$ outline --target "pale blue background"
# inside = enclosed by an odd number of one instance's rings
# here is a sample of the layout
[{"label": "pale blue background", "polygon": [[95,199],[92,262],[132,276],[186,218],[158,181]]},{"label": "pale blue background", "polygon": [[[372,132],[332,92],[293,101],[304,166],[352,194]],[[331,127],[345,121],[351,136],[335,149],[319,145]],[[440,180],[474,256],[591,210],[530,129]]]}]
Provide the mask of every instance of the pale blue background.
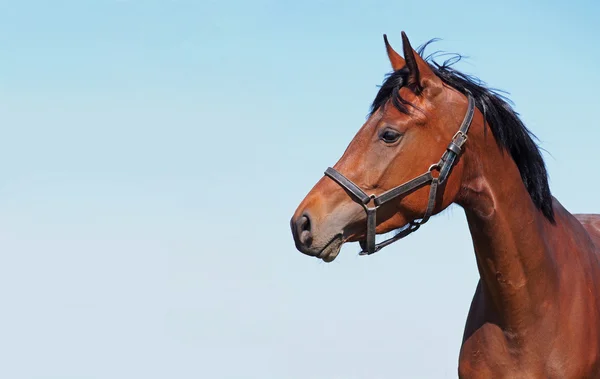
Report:
[{"label": "pale blue background", "polygon": [[[457,66],[510,93],[517,109],[551,155],[546,154],[554,194],[572,211],[599,212],[597,162],[600,135],[598,77],[600,4],[593,1],[394,1],[20,1],[0,2],[0,378],[38,378],[68,379],[98,378],[275,378],[342,379],[365,378],[456,378],[457,357],[466,315],[478,276],[463,211],[455,207],[430,222],[422,231],[374,256],[358,258],[356,245],[345,246],[338,260],[329,265],[295,251],[288,223],[293,211],[327,166],[334,164],[364,120],[378,87],[389,68],[381,35],[385,32],[400,50],[400,31],[405,29],[415,46],[437,36],[444,39],[430,48],[462,53],[471,58]],[[424,240],[430,244],[426,251],[416,248]]]}]

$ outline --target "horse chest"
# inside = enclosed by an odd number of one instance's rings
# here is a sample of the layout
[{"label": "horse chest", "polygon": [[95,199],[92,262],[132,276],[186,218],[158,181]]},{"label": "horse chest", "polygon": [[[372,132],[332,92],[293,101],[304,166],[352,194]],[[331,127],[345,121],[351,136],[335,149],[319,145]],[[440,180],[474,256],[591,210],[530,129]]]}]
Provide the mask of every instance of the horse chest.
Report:
[{"label": "horse chest", "polygon": [[597,338],[592,338],[596,341],[588,341],[585,349],[573,345],[567,336],[556,341],[547,341],[553,348],[546,345],[531,345],[520,348],[509,344],[501,330],[495,324],[484,324],[468,338],[464,341],[459,358],[459,379],[508,378],[514,379],[523,378],[565,379],[569,378],[600,377],[600,360],[596,353],[597,349],[588,349],[592,346],[596,346]]},{"label": "horse chest", "polygon": [[514,358],[511,356],[509,348],[501,332],[495,324],[484,324],[465,340],[461,349],[459,360],[459,376],[461,379],[498,378],[507,378],[512,377],[514,362]]}]

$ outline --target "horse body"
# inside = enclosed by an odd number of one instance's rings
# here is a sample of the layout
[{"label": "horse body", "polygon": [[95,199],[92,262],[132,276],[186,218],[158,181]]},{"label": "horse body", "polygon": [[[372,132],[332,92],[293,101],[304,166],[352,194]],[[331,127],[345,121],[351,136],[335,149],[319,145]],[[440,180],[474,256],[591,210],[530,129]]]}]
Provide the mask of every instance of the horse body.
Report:
[{"label": "horse body", "polygon": [[600,227],[600,215],[572,215],[554,197],[550,198],[552,218],[539,211],[523,182],[517,165],[513,159],[498,148],[494,140],[486,138],[483,117],[477,113],[472,127],[470,144],[457,168],[462,169],[462,189],[453,200],[465,210],[474,248],[480,279],[465,326],[465,333],[459,361],[460,378],[583,378],[600,376]]},{"label": "horse body", "polygon": [[569,246],[557,245],[553,253],[558,274],[556,278],[558,285],[548,292],[548,299],[538,304],[533,322],[516,328],[507,328],[503,325],[502,312],[494,303],[493,296],[481,279],[477,286],[467,319],[459,360],[459,378],[595,378],[600,377],[600,332],[598,328],[600,317],[600,214],[582,214],[572,215],[555,200],[555,211],[559,228],[552,241],[564,241],[562,234],[571,242]]},{"label": "horse body", "polygon": [[499,148],[494,140],[486,137],[486,127],[482,115],[477,113],[472,127],[469,149],[465,151],[457,168],[462,174],[460,180],[462,189],[453,200],[465,210],[474,248],[480,279],[467,320],[459,361],[460,378],[583,378],[600,376],[600,259],[600,215],[572,215],[553,197],[548,198],[551,211],[541,212],[524,183],[518,166],[514,159]]}]

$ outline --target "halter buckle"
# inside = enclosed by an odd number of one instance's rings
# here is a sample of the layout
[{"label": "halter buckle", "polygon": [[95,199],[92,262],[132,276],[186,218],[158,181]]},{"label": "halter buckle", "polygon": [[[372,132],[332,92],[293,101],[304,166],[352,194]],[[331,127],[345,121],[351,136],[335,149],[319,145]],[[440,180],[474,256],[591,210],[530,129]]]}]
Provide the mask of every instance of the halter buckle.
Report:
[{"label": "halter buckle", "polygon": [[462,131],[460,130],[456,132],[452,138],[452,142],[460,148],[465,144],[468,138],[468,136]]}]

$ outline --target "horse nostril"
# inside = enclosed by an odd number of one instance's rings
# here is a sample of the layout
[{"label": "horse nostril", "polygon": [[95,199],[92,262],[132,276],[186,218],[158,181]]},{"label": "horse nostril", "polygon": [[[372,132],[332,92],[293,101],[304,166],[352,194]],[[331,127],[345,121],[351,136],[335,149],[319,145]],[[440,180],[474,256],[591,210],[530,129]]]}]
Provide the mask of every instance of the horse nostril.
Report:
[{"label": "horse nostril", "polygon": [[303,215],[300,219],[299,221],[299,225],[301,229],[300,231],[302,232],[306,231],[310,232],[311,225],[310,224],[310,220],[307,215]]},{"label": "horse nostril", "polygon": [[305,214],[299,218],[297,222],[297,229],[300,243],[306,247],[310,246],[312,242],[311,223],[309,216]]}]

